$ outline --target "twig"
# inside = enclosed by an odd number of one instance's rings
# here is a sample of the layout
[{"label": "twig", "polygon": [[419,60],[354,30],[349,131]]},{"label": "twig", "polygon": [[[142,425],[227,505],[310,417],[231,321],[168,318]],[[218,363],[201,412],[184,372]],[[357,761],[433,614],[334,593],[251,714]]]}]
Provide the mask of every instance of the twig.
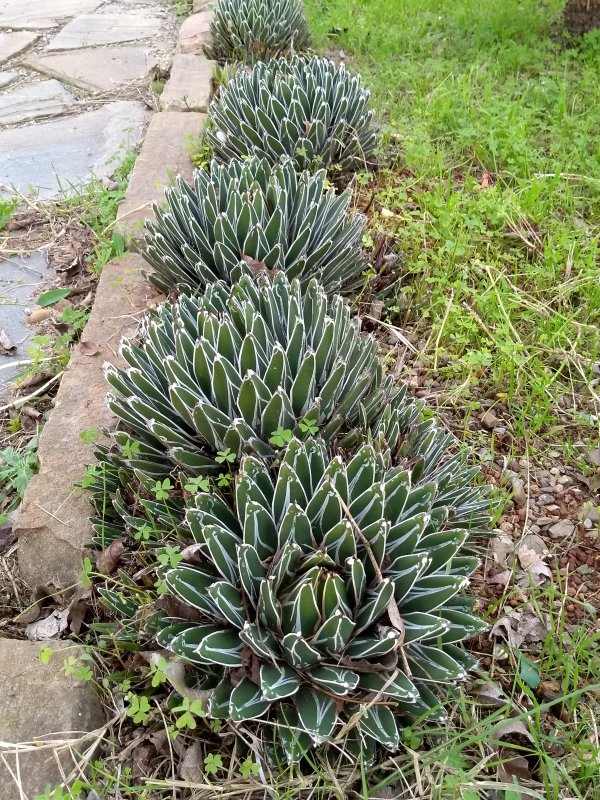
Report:
[{"label": "twig", "polygon": [[32,399],[40,395],[63,375],[64,370],[62,370],[39,388],[25,397],[19,398],[4,406],[0,407],[0,413],[12,409],[16,409],[30,401]]}]

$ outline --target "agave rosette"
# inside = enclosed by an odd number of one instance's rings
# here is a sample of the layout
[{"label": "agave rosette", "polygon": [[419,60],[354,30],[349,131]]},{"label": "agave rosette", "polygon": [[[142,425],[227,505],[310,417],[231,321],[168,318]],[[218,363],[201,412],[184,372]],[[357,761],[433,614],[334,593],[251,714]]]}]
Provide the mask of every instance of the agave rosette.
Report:
[{"label": "agave rosette", "polygon": [[300,435],[302,420],[310,420],[326,441],[339,434],[349,443],[357,430],[376,422],[390,397],[397,393],[389,378],[384,379],[373,337],[360,335],[359,322],[339,295],[330,300],[314,280],[303,293],[298,279],[291,282],[280,272],[273,281],[244,278],[232,288],[222,283],[212,284],[201,298],[182,297],[174,304],[164,303],[145,327],[142,344],[127,339],[120,347],[127,369],[109,367],[106,374],[114,393],[109,396],[109,406],[130,432],[116,435],[121,451],[131,450],[131,440],[138,441],[137,456],[128,462],[134,470],[159,478],[177,467],[196,475],[218,467],[214,453],[227,449],[237,457],[247,452],[270,458],[276,450],[269,440],[278,429]]},{"label": "agave rosette", "polygon": [[209,57],[221,61],[235,61],[252,63],[260,59],[267,59],[283,55],[293,48],[297,52],[307,48],[309,37],[303,6],[299,0],[220,0],[216,4],[210,30],[212,43],[206,48]]},{"label": "agave rosette", "polygon": [[290,60],[278,59],[256,64],[252,70],[241,69],[221,90],[218,98],[209,105],[209,122],[205,135],[217,159],[226,163],[231,159],[255,155],[276,163],[283,158],[291,158],[298,170],[334,167],[343,173],[368,169],[374,166],[378,137],[373,120],[374,112],[369,106],[369,92],[363,87],[359,76],[352,75],[345,67],[323,58],[298,56]]},{"label": "agave rosette", "polygon": [[154,268],[148,277],[153,284],[167,294],[173,291],[195,292],[218,280],[233,284],[246,274],[254,274],[260,270],[282,270],[291,279],[298,278],[304,288],[310,279],[316,278],[329,294],[340,289],[348,292],[360,285],[366,264],[360,246],[365,221],[362,216],[347,214],[352,194],[348,190],[337,196],[332,188],[327,188],[326,173],[322,170],[314,174],[307,171],[298,174],[290,160],[274,166],[264,159],[252,158],[244,161],[234,160],[224,166],[213,161],[208,170],[198,169],[191,185],[178,175],[175,185],[166,189],[166,208],[155,205],[156,222],[146,225],[146,246],[142,255]]},{"label": "agave rosette", "polygon": [[312,746],[343,740],[347,752],[373,754],[377,741],[392,750],[399,744],[399,719],[405,715],[443,717],[435,685],[459,682],[477,662],[459,643],[483,628],[462,592],[478,560],[460,552],[467,539],[487,524],[480,491],[472,487],[457,505],[455,489],[433,471],[427,476],[424,459],[413,465],[390,467],[390,456],[364,444],[352,457],[332,456],[322,439],[292,440],[273,473],[263,460],[245,456],[235,483],[235,510],[216,494],[199,494],[187,515],[187,524],[200,555],[200,564],[180,564],[163,575],[168,590],[198,614],[198,621],[164,619],[157,637],[159,644],[198,666],[210,691],[209,716],[239,723],[264,718],[275,724],[280,744],[290,759],[298,758]]}]

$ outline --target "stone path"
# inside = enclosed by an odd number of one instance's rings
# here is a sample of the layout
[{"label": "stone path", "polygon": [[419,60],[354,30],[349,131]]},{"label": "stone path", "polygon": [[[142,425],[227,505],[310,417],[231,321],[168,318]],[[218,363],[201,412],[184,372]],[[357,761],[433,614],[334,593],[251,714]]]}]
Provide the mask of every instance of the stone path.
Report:
[{"label": "stone path", "polygon": [[[92,177],[108,178],[129,150],[140,143],[157,101],[149,86],[158,69],[168,70],[175,50],[177,21],[169,5],[158,0],[0,0],[0,201],[16,194],[48,201],[86,185]],[[18,348],[12,357],[1,356],[0,395],[6,397],[6,384],[16,373],[7,364],[25,359],[30,331],[26,315],[40,291],[39,284],[45,270],[31,270],[27,259],[1,260],[6,255],[0,252],[0,326]],[[35,263],[39,267],[41,256],[37,252]]]}]

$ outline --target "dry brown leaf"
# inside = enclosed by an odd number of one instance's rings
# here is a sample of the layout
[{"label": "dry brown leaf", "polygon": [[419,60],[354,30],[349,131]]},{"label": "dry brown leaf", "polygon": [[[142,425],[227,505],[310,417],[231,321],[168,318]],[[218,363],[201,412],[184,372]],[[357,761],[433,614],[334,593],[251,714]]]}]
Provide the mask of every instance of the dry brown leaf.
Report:
[{"label": "dry brown leaf", "polygon": [[529,644],[546,640],[549,629],[547,623],[539,618],[536,613],[529,609],[525,608],[518,611],[514,610],[509,612],[495,623],[491,630],[491,635],[505,640],[510,646],[518,648],[525,644]]},{"label": "dry brown leaf", "polygon": [[9,337],[6,333],[4,329],[0,329],[0,354],[5,355],[12,355],[16,349],[16,345],[14,345]]},{"label": "dry brown leaf", "polygon": [[101,575],[108,575],[112,574],[119,564],[121,558],[125,551],[125,546],[122,539],[117,539],[97,557],[96,568]]},{"label": "dry brown leaf", "polygon": [[203,770],[202,766],[203,762],[202,747],[200,742],[194,741],[186,751],[180,767],[180,777],[185,781],[192,783],[200,783],[203,779]]},{"label": "dry brown leaf", "polygon": [[15,622],[22,624],[28,624],[37,620],[41,614],[45,603],[52,598],[52,593],[49,587],[41,585],[35,588],[32,593],[30,604],[24,611],[15,618]]},{"label": "dry brown leaf", "polygon": [[80,345],[80,351],[82,355],[89,356],[95,356],[101,352],[101,348],[99,344],[95,342],[91,341],[83,341]]},{"label": "dry brown leaf", "polygon": [[500,782],[510,784],[514,782],[518,783],[531,781],[532,777],[530,771],[528,762],[526,758],[522,756],[517,756],[508,748],[500,748],[498,757],[501,762],[497,767],[497,777]]},{"label": "dry brown leaf", "polygon": [[0,525],[0,554],[4,552],[15,542],[17,537],[13,532],[11,523],[8,523]]}]

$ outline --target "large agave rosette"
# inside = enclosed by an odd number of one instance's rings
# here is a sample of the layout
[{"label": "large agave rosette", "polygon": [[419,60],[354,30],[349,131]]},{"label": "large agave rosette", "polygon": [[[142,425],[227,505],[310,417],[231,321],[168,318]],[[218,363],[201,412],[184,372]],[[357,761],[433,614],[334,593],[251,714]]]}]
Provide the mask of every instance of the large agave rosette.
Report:
[{"label": "large agave rosette", "polygon": [[268,740],[273,729],[288,758],[299,758],[310,746],[343,741],[347,752],[372,754],[377,742],[393,750],[399,743],[399,718],[408,715],[419,716],[440,706],[435,686],[461,681],[476,662],[459,644],[483,627],[462,592],[478,560],[460,549],[486,518],[481,491],[458,492],[439,464],[427,474],[422,459],[410,466],[390,467],[389,457],[364,444],[352,457],[332,456],[323,440],[292,441],[274,469],[255,457],[244,457],[236,482],[234,508],[215,494],[200,494],[186,516],[198,563],[180,564],[163,575],[168,590],[198,613],[198,621],[166,619],[158,635],[158,643],[197,666],[211,692],[208,715],[238,723],[265,719],[264,734]]}]

